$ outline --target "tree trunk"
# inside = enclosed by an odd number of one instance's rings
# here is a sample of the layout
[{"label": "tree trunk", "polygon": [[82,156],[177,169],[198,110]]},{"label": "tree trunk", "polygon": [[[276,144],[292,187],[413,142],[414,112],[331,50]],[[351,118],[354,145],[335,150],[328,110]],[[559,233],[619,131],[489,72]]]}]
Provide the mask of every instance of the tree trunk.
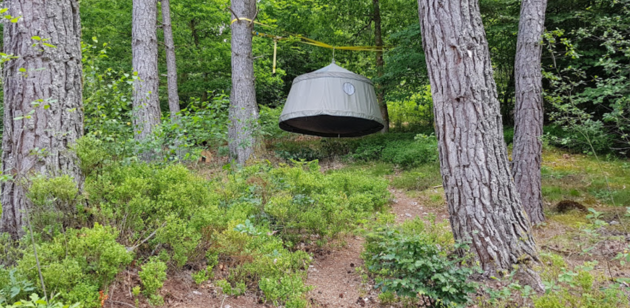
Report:
[{"label": "tree trunk", "polygon": [[504,142],[500,110],[487,42],[477,1],[473,0],[419,0],[419,13],[423,44],[431,84],[442,177],[454,236],[457,241],[469,242],[471,251],[488,276],[505,271],[511,271],[514,264],[522,264],[528,283],[540,290],[542,286],[538,275],[529,269],[528,262],[538,260],[538,252],[530,230],[530,223],[523,210],[510,172],[506,147]]},{"label": "tree trunk", "polygon": [[[155,126],[159,124],[161,115],[158,94],[158,85],[159,81],[158,70],[158,54],[156,25],[157,21],[157,4],[156,0],[133,0],[132,23],[132,61],[133,69],[138,78],[134,83],[133,102],[133,114],[134,136],[136,140],[143,141],[151,135]],[[151,159],[151,153],[145,153],[142,158],[146,160]]]},{"label": "tree trunk", "polygon": [[176,59],[170,13],[170,0],[161,0],[161,4],[163,24],[164,39],[166,55],[167,73],[168,95],[170,114],[172,119],[176,119],[177,115],[180,111],[180,108],[178,92],[177,75]]},{"label": "tree trunk", "polygon": [[516,95],[515,108],[515,125],[512,169],[516,186],[520,195],[522,202],[532,224],[538,224],[544,221],[543,204],[541,189],[541,174],[543,119],[541,59],[541,41],[544,29],[545,12],[547,0],[522,0],[515,65],[515,91]]},{"label": "tree trunk", "polygon": [[[389,131],[389,121],[388,108],[384,98],[385,93],[382,85],[380,82],[376,85],[377,99],[385,124],[382,132],[385,133]],[[380,7],[379,0],[373,0],[374,19],[374,23],[375,41],[377,47],[382,47],[383,45],[381,23]],[[383,52],[379,50],[376,53],[376,61],[377,75],[379,78],[383,76],[383,70],[384,65],[383,56]]]},{"label": "tree trunk", "polygon": [[[253,23],[245,20],[237,20],[231,24],[232,34],[231,42],[232,54],[231,60],[232,70],[232,85],[229,114],[230,122],[228,133],[230,155],[239,164],[244,164],[253,152],[254,141],[253,133],[258,117],[254,79],[254,74],[252,50],[252,33]],[[232,20],[238,17],[252,19],[256,12],[256,0],[233,0],[231,6],[233,13]]]},{"label": "tree trunk", "polygon": [[[26,215],[32,204],[26,197],[28,178],[37,173],[52,177],[59,176],[63,174],[72,176],[81,192],[83,185],[83,177],[78,166],[76,156],[68,149],[83,133],[81,30],[78,0],[5,0],[4,5],[9,9],[7,13],[13,16],[22,16],[17,23],[4,23],[4,52],[18,57],[4,65],[4,133],[2,143],[2,169],[4,174],[13,176],[13,180],[2,183],[2,218],[0,222],[0,231],[9,233],[14,237],[20,236],[26,223]],[[56,47],[49,47],[31,38],[37,36]]]}]

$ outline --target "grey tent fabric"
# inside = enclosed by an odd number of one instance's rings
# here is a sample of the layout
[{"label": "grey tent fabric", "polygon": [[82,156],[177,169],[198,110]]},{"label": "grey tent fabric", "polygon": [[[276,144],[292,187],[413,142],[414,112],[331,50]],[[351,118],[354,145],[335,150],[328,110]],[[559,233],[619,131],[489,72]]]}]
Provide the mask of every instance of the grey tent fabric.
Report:
[{"label": "grey tent fabric", "polygon": [[299,76],[294,81],[280,118],[279,128],[291,132],[327,137],[354,137],[366,135],[380,131],[384,126],[384,121],[380,112],[373,84],[368,78],[354,73],[339,66],[334,63],[313,72]]}]

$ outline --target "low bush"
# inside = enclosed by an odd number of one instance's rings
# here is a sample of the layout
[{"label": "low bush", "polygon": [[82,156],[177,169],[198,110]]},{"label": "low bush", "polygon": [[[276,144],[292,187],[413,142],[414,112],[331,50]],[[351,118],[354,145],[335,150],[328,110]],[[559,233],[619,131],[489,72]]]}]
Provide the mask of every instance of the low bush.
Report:
[{"label": "low bush", "polygon": [[75,303],[71,305],[66,305],[59,301],[58,301],[56,297],[52,299],[47,301],[43,298],[41,298],[37,293],[33,293],[26,299],[18,301],[12,304],[8,304],[0,302],[0,308],[15,308],[22,307],[45,308],[81,308],[81,303]]},{"label": "low bush", "polygon": [[419,218],[402,225],[400,229],[386,228],[380,228],[366,236],[365,251],[363,255],[366,268],[375,278],[377,285],[383,293],[392,292],[402,298],[421,300],[433,307],[444,307],[463,306],[469,302],[469,294],[475,292],[476,285],[468,281],[468,277],[476,271],[468,264],[468,259],[457,257],[452,252],[456,249],[466,247],[452,244],[452,235],[448,236],[448,231],[439,228],[430,230]]},{"label": "low bush", "polygon": [[544,139],[551,145],[578,153],[582,153],[591,155],[596,154],[603,154],[610,153],[614,147],[614,136],[607,133],[601,122],[588,122],[578,128],[580,129],[557,126],[548,126],[544,127]]},{"label": "low bush", "polygon": [[[50,241],[40,243],[37,250],[43,278],[48,292],[58,294],[60,299],[69,302],[82,302],[85,307],[100,307],[98,292],[108,286],[113,280],[120,270],[130,263],[134,257],[123,246],[116,242],[118,231],[108,226],[102,226],[97,223],[93,228],[71,229],[66,230],[66,234],[59,234]],[[29,243],[25,243],[25,252],[22,259],[18,261],[18,270],[26,276],[31,282],[39,282],[39,276],[34,255],[28,251]]]},{"label": "low bush", "polygon": [[304,160],[309,161],[327,159],[335,157],[345,157],[357,161],[380,161],[394,164],[403,168],[409,168],[432,162],[436,162],[438,157],[437,152],[437,141],[432,133],[432,129],[427,129],[428,134],[399,133],[377,134],[360,138],[341,139],[331,138],[296,140],[285,140],[274,144],[271,148],[279,157],[288,161],[293,160]]},{"label": "low bush", "polygon": [[14,269],[7,270],[0,266],[0,305],[18,301],[26,299],[36,288],[33,283],[24,277]]},{"label": "low bush", "polygon": [[[224,284],[226,294],[241,294],[249,289],[263,291],[264,300],[288,307],[305,307],[305,274],[312,257],[302,249],[309,245],[323,245],[332,239],[355,230],[384,208],[390,198],[387,181],[367,172],[347,171],[321,172],[317,161],[306,163],[300,162],[275,167],[268,163],[255,164],[238,169],[226,169],[210,179],[203,178],[180,164],[149,164],[117,160],[108,154],[94,160],[86,160],[82,169],[91,171],[86,178],[83,195],[78,193],[71,178],[36,178],[30,193],[37,206],[54,212],[64,207],[66,220],[55,223],[58,228],[38,230],[34,235],[47,292],[58,294],[61,301],[80,302],[86,307],[99,307],[102,294],[118,273],[134,259],[141,265],[142,292],[153,305],[163,302],[158,293],[166,276],[166,270],[177,271],[187,266],[196,270],[195,281],[200,283],[213,278],[213,268],[221,263],[222,277],[231,289]],[[7,300],[23,299],[32,287],[39,291],[38,272],[29,237],[25,237],[15,258],[17,266],[0,271],[0,290],[19,285],[11,281],[7,271],[15,270],[15,280],[23,279],[26,283],[17,295],[12,295]],[[98,143],[87,141],[76,146],[76,152],[98,158]]]},{"label": "low bush", "polygon": [[142,267],[141,271],[138,273],[142,283],[143,287],[143,293],[149,300],[152,304],[156,305],[160,305],[163,303],[163,299],[159,293],[159,291],[163,286],[164,282],[166,279],[166,271],[167,267],[165,263],[158,260],[152,259],[145,263]]},{"label": "low bush", "polygon": [[303,278],[297,275],[284,275],[272,277],[262,278],[259,283],[259,287],[264,294],[266,299],[271,302],[276,306],[280,305],[280,303],[285,303],[285,307],[290,308],[303,308],[307,307],[307,302],[303,295],[311,289],[311,288],[304,285]]}]

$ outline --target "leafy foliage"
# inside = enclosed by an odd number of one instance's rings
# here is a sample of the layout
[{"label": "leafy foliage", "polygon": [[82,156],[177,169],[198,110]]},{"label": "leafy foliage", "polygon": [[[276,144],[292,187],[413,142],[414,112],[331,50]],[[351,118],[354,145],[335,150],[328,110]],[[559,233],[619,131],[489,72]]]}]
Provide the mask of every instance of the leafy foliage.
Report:
[{"label": "leafy foliage", "polygon": [[76,303],[71,305],[65,305],[61,302],[54,298],[48,301],[47,302],[44,298],[40,298],[38,294],[34,293],[29,296],[27,300],[18,301],[13,304],[4,304],[0,301],[0,308],[15,308],[22,307],[45,308],[77,308],[81,307],[80,303]]},{"label": "leafy foliage", "polygon": [[452,238],[445,237],[436,229],[428,230],[422,221],[418,219],[404,224],[401,229],[381,228],[369,234],[366,239],[364,258],[369,272],[376,276],[377,286],[384,292],[395,292],[398,296],[417,299],[423,299],[433,306],[443,307],[462,306],[469,302],[469,293],[475,292],[475,285],[468,281],[468,277],[476,271],[468,266],[466,258],[462,258],[448,253],[449,249],[466,249],[463,245],[452,245]]},{"label": "leafy foliage", "polygon": [[[71,302],[82,302],[85,307],[99,307],[98,292],[109,284],[123,267],[131,263],[133,256],[121,245],[116,242],[118,231],[109,226],[102,226],[96,223],[93,228],[68,229],[65,234],[59,234],[50,241],[38,244],[38,254],[44,280],[48,291],[59,294],[60,299]],[[39,277],[35,258],[32,253],[24,253],[23,258],[18,261],[18,271],[22,273],[31,281],[38,281]],[[24,247],[29,247],[27,242]]]},{"label": "leafy foliage", "polygon": [[628,68],[628,59],[630,55],[629,24],[625,21],[630,20],[630,0],[614,1],[599,0],[592,2],[580,1],[579,5],[560,8],[561,14],[550,19],[553,31],[546,32],[545,37],[548,51],[553,61],[546,66],[544,75],[549,85],[545,97],[553,107],[550,117],[556,124],[564,126],[565,134],[556,144],[592,154],[612,151],[619,154],[627,154],[630,142],[629,136],[630,124],[628,115],[630,111]]},{"label": "leafy foliage", "polygon": [[142,284],[144,288],[143,292],[145,296],[147,296],[153,304],[160,305],[163,303],[163,298],[159,295],[159,291],[162,287],[166,278],[166,271],[167,267],[165,263],[159,260],[151,259],[146,263],[142,265],[142,270],[138,274],[141,280]]}]

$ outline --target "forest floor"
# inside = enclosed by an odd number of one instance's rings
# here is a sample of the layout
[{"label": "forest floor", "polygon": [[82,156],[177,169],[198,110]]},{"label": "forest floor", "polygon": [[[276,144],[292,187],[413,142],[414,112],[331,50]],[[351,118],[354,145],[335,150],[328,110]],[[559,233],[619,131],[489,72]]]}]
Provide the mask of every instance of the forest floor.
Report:
[{"label": "forest floor", "polygon": [[[547,222],[534,228],[534,236],[542,255],[551,254],[562,256],[567,268],[579,266],[588,261],[598,261],[593,270],[602,285],[618,277],[630,277],[630,265],[612,261],[614,257],[630,247],[630,218],[625,207],[630,207],[630,190],[625,187],[630,184],[630,164],[626,161],[598,161],[594,158],[581,155],[570,155],[558,150],[547,150],[544,155],[543,180],[543,191]],[[364,240],[359,234],[351,234],[326,246],[310,249],[314,259],[308,270],[307,284],[313,289],[306,295],[311,307],[343,308],[358,307],[402,307],[401,303],[384,305],[379,303],[378,291],[373,288],[373,281],[361,272],[363,261],[361,257]],[[435,166],[403,171],[377,163],[348,165],[338,162],[322,163],[322,169],[357,168],[369,169],[389,179],[392,184],[389,189],[393,197],[390,210],[395,216],[396,225],[419,216],[424,220],[433,215],[436,223],[449,219],[443,195],[438,170]],[[226,297],[210,281],[196,286],[191,277],[191,271],[170,274],[161,292],[164,297],[166,307],[217,308],[254,308],[273,307],[272,303],[263,303],[260,294],[250,292],[238,297]],[[127,270],[121,274],[110,290],[110,298],[104,307],[151,307],[147,302],[134,303],[131,287],[140,283],[136,270]],[[597,229],[595,237],[587,232],[593,230],[586,212],[579,208],[558,212],[555,205],[562,200],[574,201],[586,207],[595,209],[599,218],[608,224]],[[434,182],[423,190],[415,190],[418,174],[432,178]],[[487,282],[488,287],[502,287],[500,282]],[[470,307],[485,307],[484,303],[477,302]],[[544,259],[543,268],[552,264]],[[630,295],[630,285],[625,292]]]}]

